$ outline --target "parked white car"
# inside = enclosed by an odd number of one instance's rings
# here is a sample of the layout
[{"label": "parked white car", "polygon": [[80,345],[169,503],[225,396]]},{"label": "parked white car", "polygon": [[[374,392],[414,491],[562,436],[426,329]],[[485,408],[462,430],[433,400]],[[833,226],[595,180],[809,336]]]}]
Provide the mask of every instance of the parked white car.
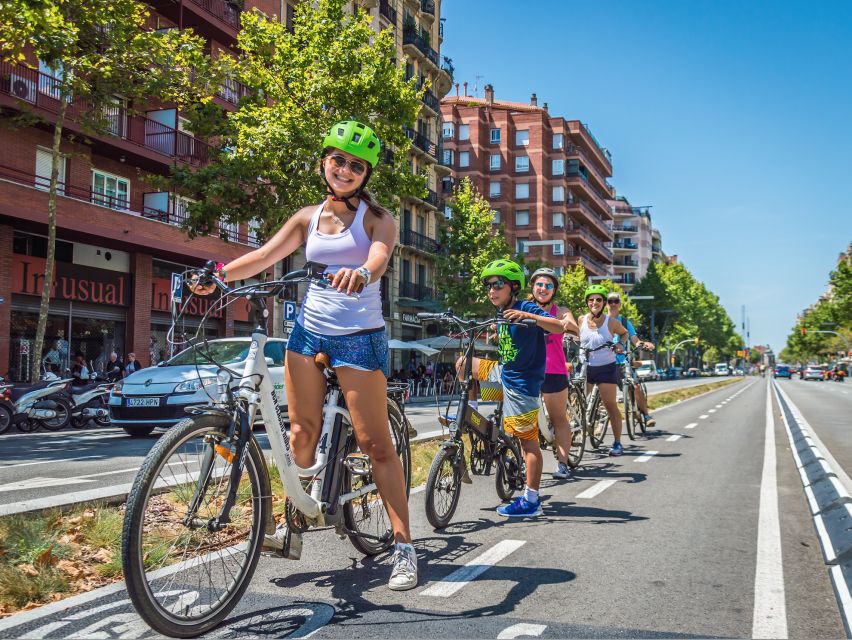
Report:
[{"label": "parked white car", "polygon": [[657,369],[653,361],[641,361],[640,366],[635,370],[637,378],[641,381],[647,382],[648,381],[654,381],[658,379]]},{"label": "parked white car", "polygon": [[717,363],[714,368],[714,375],[721,376],[726,376],[731,375],[731,371],[726,363]]},{"label": "parked white car", "polygon": [[[188,416],[185,410],[188,406],[209,403],[216,394],[216,374],[218,367],[210,364],[192,349],[187,349],[155,367],[151,367],[135,372],[116,384],[110,395],[108,403],[112,425],[119,427],[132,436],[148,436],[156,427],[171,427]],[[251,340],[248,336],[209,340],[207,352],[214,360],[237,371],[242,371],[248,352]],[[282,417],[288,421],[286,393],[284,386],[284,356],[287,340],[268,338],[264,352],[281,407]]]}]

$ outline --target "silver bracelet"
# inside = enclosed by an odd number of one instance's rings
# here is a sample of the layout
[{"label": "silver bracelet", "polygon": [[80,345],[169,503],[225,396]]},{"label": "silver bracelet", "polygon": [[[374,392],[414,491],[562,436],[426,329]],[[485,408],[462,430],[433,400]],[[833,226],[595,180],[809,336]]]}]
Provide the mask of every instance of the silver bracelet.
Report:
[{"label": "silver bracelet", "polygon": [[370,284],[371,280],[371,273],[366,267],[362,266],[354,270],[358,273],[365,279],[365,287]]}]

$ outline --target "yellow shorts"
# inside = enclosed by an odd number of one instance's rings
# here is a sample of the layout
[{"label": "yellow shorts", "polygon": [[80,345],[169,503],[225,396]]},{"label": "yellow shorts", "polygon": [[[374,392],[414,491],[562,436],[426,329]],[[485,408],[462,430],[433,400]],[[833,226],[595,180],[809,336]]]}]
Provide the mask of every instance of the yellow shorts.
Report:
[{"label": "yellow shorts", "polygon": [[477,373],[477,378],[480,382],[480,396],[483,401],[503,401],[503,428],[508,435],[516,437],[522,440],[536,440],[538,436],[538,415],[540,406],[538,397],[527,396],[502,385],[502,368],[498,361],[480,359],[479,369]]}]

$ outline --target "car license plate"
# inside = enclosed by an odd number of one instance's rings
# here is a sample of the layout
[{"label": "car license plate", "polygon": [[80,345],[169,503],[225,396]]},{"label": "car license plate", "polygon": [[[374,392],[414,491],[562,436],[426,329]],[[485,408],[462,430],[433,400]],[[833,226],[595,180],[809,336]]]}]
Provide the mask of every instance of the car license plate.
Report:
[{"label": "car license plate", "polygon": [[160,404],[160,397],[143,397],[141,398],[126,398],[126,406],[131,407],[158,407]]}]

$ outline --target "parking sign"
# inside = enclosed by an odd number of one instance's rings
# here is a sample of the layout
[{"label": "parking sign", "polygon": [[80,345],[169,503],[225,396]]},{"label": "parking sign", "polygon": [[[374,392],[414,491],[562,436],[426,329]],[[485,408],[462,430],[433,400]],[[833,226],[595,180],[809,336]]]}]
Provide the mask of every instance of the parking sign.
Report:
[{"label": "parking sign", "polygon": [[295,321],[296,317],[296,303],[291,301],[284,301],[284,321]]}]

